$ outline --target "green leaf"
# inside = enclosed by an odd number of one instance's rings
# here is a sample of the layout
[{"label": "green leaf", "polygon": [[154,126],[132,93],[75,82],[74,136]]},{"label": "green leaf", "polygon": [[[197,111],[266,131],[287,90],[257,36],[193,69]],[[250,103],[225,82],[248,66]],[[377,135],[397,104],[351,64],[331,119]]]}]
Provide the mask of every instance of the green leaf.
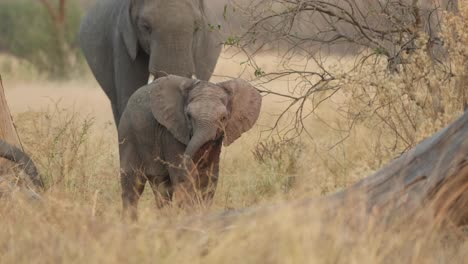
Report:
[{"label": "green leaf", "polygon": [[226,46],[233,46],[237,45],[240,41],[240,38],[237,36],[229,36],[225,42],[223,44]]},{"label": "green leaf", "polygon": [[382,47],[378,47],[374,49],[374,52],[378,55],[386,54],[385,53],[385,49]]},{"label": "green leaf", "polygon": [[260,77],[265,75],[265,73],[261,68],[257,68],[259,69],[256,69],[254,74],[255,74],[256,77]]}]

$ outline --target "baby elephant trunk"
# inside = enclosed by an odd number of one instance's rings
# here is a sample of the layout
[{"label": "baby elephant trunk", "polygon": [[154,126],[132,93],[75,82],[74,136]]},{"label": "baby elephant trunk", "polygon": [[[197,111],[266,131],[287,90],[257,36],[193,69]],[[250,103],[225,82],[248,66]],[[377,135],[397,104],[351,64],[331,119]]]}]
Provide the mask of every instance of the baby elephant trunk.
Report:
[{"label": "baby elephant trunk", "polygon": [[210,139],[208,134],[204,132],[197,132],[191,139],[186,149],[182,163],[182,167],[183,166],[187,173],[186,177],[178,183],[180,183],[176,189],[174,193],[174,201],[177,203],[189,203],[197,200],[196,198],[197,190],[196,190],[199,185],[200,176],[194,159],[200,149]]},{"label": "baby elephant trunk", "polygon": [[217,131],[217,127],[210,124],[212,123],[208,122],[199,122],[194,129],[194,134],[190,140],[185,152],[185,155],[193,159],[202,146],[210,141],[215,139],[216,137]]},{"label": "baby elephant trunk", "polygon": [[195,155],[200,148],[206,143],[212,139],[213,138],[208,135],[200,133],[196,133],[191,139],[186,149],[185,154],[188,157],[192,159],[196,156]]}]

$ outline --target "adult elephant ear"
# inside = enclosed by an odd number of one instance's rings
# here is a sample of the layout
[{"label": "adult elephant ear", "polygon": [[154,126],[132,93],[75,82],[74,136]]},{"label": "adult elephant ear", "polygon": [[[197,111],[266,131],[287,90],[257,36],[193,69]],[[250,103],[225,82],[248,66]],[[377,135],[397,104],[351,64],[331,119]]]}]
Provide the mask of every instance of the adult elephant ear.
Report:
[{"label": "adult elephant ear", "polygon": [[259,116],[262,100],[261,96],[257,89],[244,80],[240,79],[234,79],[234,80],[223,82],[218,84],[231,92],[230,109],[231,109],[230,116],[225,129],[224,145],[228,146],[236,140],[245,132],[252,128]]},{"label": "adult elephant ear", "polygon": [[138,41],[135,28],[131,18],[131,6],[135,0],[128,0],[123,6],[121,11],[119,15],[118,26],[119,31],[128,53],[132,60],[136,60],[138,49]]},{"label": "adult elephant ear", "polygon": [[163,77],[156,80],[150,85],[153,86],[150,95],[151,109],[154,116],[159,123],[168,129],[175,138],[182,143],[187,145],[190,140],[190,130],[186,120],[184,111],[185,105],[185,98],[189,90],[197,84],[200,81],[178,76],[170,75],[169,76]]}]

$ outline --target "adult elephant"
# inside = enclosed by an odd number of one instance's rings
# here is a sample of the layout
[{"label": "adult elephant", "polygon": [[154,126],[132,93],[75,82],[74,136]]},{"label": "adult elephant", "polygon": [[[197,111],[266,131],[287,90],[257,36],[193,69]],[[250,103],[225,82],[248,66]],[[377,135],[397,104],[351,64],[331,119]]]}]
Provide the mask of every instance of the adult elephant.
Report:
[{"label": "adult elephant", "polygon": [[89,65],[95,77],[106,94],[110,99],[116,124],[118,126],[120,118],[129,98],[134,91],[147,83],[150,74],[157,78],[168,74],[172,74],[191,78],[195,74],[198,79],[209,80],[213,72],[222,47],[220,35],[215,22],[211,21],[203,0],[102,0],[92,7],[82,21],[79,37],[82,50]]}]

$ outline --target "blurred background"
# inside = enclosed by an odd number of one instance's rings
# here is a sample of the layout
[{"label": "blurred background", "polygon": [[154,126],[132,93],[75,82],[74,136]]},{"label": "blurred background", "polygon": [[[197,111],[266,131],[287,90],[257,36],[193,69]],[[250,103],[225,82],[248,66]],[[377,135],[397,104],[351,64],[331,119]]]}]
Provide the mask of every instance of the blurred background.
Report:
[{"label": "blurred background", "polygon": [[84,10],[88,7],[91,1],[64,0],[64,8],[60,8],[55,1],[7,0],[0,0],[0,7],[0,52],[2,56],[0,70],[4,76],[10,74],[16,69],[15,64],[29,64],[24,67],[53,79],[61,79],[68,78],[84,69],[84,62],[78,46],[77,33],[79,28],[80,20]]},{"label": "blurred background", "polygon": [[[0,0],[0,71],[4,77],[16,74],[21,71],[21,75],[40,75],[51,80],[70,79],[84,73],[87,69],[83,57],[79,48],[77,36],[81,17],[95,1],[91,0],[65,0],[61,1],[43,0]],[[209,0],[207,5],[215,12],[218,19],[222,19],[224,6],[228,2],[224,1]],[[230,26],[238,27],[239,22],[232,19]],[[241,16],[233,16],[237,21]]]}]

